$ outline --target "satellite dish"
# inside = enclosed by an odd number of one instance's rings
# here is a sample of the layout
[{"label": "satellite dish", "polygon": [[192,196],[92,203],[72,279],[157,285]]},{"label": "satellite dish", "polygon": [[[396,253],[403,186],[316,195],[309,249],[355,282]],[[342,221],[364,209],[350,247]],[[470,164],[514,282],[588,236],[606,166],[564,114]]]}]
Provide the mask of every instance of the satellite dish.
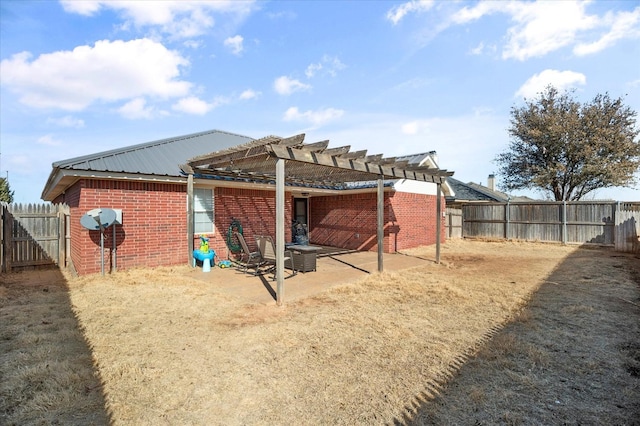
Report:
[{"label": "satellite dish", "polygon": [[[117,222],[117,213],[115,210],[107,208],[97,208],[89,211],[81,217],[80,223],[85,228],[89,230],[100,230],[101,272],[104,276],[104,230]],[[113,267],[115,271],[116,256],[115,252],[116,248],[116,230],[114,225],[113,232],[113,257],[114,263]],[[121,215],[121,210],[119,210],[119,211]]]},{"label": "satellite dish", "polygon": [[98,230],[102,229],[107,228],[115,223],[117,214],[113,209],[105,208],[100,208],[91,210],[81,217],[80,224],[85,228],[91,230]]}]

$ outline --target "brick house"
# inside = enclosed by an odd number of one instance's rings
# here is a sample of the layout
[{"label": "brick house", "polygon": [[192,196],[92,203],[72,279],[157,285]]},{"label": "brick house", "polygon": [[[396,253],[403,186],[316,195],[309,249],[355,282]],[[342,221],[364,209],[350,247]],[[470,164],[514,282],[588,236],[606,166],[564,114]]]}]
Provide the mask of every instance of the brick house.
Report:
[{"label": "brick house", "polygon": [[[228,250],[232,243],[229,230],[233,220],[239,221],[248,242],[253,245],[252,235],[276,235],[276,191],[274,182],[220,169],[188,174],[181,165],[197,164],[194,160],[208,153],[223,152],[256,142],[253,138],[214,130],[135,145],[53,163],[51,173],[42,193],[42,200],[70,205],[70,259],[79,275],[101,271],[100,231],[89,231],[81,226],[80,219],[87,211],[97,208],[122,209],[122,225],[115,225],[115,241],[118,269],[190,263],[192,249],[198,246],[200,235],[205,235],[220,260],[234,255]],[[284,200],[284,222],[290,224],[297,221],[307,226],[310,243],[359,250],[378,250],[376,212],[378,185],[370,180],[356,182],[338,187],[314,183],[286,183]],[[435,243],[438,225],[442,229],[444,222],[436,223],[437,184],[407,179],[384,179],[384,237],[381,250],[388,252]],[[394,159],[399,164],[436,171],[434,152]],[[109,233],[104,240],[106,264],[113,264],[113,240]],[[285,226],[285,241],[292,241],[292,227]],[[445,182],[443,196],[449,193]]]}]

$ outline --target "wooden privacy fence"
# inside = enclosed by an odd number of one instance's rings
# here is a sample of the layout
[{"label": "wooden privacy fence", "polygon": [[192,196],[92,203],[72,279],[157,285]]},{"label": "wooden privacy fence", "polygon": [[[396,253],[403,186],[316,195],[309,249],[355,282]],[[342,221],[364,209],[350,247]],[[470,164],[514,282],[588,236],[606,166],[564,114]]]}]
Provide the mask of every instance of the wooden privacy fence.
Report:
[{"label": "wooden privacy fence", "polygon": [[69,239],[68,233],[69,207],[64,204],[11,204],[1,203],[0,226],[0,238],[2,242],[0,253],[0,272],[7,272],[32,267],[60,265],[62,267],[66,267]]},{"label": "wooden privacy fence", "polygon": [[534,241],[610,245],[621,251],[638,251],[638,242],[640,215],[640,203],[604,202],[542,202],[534,202],[466,204],[462,206],[462,237],[469,237],[508,239]]},{"label": "wooden privacy fence", "polygon": [[463,222],[462,209],[448,207],[445,210],[445,231],[447,239],[462,238],[462,224]]},{"label": "wooden privacy fence", "polygon": [[635,210],[631,210],[621,209],[616,212],[616,219],[614,244],[617,251],[640,253],[640,206]]}]

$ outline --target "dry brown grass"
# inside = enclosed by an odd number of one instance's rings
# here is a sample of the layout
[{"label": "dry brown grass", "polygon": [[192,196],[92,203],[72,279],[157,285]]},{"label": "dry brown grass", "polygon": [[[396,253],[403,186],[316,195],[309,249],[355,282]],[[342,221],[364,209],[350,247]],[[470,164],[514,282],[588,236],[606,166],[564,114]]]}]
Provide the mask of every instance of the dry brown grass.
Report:
[{"label": "dry brown grass", "polygon": [[108,419],[104,410],[105,403],[99,378],[93,369],[92,353],[70,304],[68,288],[61,273],[48,271],[6,275],[0,275],[0,424],[16,425],[35,424],[105,424]]},{"label": "dry brown grass", "polygon": [[[50,308],[39,302],[42,291],[22,291],[21,275],[0,288],[2,307],[2,352],[0,396],[0,422],[10,423],[127,424],[383,424],[387,423],[446,424],[505,424],[558,423],[537,406],[537,398],[546,395],[551,381],[574,376],[549,376],[557,367],[557,351],[572,333],[556,323],[570,317],[579,324],[590,324],[610,315],[597,304],[600,299],[638,301],[638,286],[630,277],[631,257],[612,257],[609,252],[554,245],[459,241],[446,243],[442,250],[443,265],[432,264],[397,272],[372,276],[278,308],[273,305],[247,304],[244,300],[218,292],[215,287],[187,278],[188,267],[125,271],[106,277],[94,276],[61,281],[59,298],[48,301]],[[616,368],[621,372],[614,381],[603,381],[600,387],[614,386],[631,401],[638,396],[638,366],[637,323],[640,314],[634,304],[619,302],[627,321],[636,321],[636,329],[623,328],[617,337],[627,343],[617,350],[615,366],[607,362],[615,348],[602,346],[599,336],[590,336],[585,343],[596,356],[578,360],[569,356],[563,358],[572,373],[602,379],[591,373]],[[64,350],[66,356],[45,354],[33,359],[20,354],[39,344],[28,327],[52,326],[41,321],[52,321],[59,326],[46,330],[47,339]],[[80,375],[72,380],[49,377],[40,363],[42,359],[65,358],[70,366],[78,365],[73,372],[57,367],[62,376]],[[40,366],[39,387],[36,391],[23,388],[24,370]],[[622,409],[604,406],[600,419],[603,423],[612,412],[620,419],[638,412],[631,404]],[[579,287],[595,297],[578,296],[567,301],[567,285],[581,285],[598,281],[598,287]],[[411,251],[411,255],[433,257],[433,248]],[[37,400],[60,394],[62,398],[45,405]],[[66,320],[45,316],[45,312],[64,312]],[[548,295],[556,304],[542,298],[551,289],[566,291]],[[561,397],[562,405],[580,402]],[[584,273],[587,258],[594,265]],[[32,314],[19,314],[27,306]],[[610,319],[620,321],[620,311]]]}]

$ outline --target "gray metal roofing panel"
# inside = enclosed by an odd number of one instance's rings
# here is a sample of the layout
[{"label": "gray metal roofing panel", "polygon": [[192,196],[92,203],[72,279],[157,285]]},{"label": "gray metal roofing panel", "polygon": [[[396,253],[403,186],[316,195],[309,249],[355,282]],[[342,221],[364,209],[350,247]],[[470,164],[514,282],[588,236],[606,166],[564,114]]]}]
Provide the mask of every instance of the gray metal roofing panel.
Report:
[{"label": "gray metal roofing panel", "polygon": [[251,141],[253,138],[216,130],[164,139],[74,158],[53,163],[53,167],[74,170],[99,171],[174,176],[181,176],[179,165],[196,156],[220,150]]}]

